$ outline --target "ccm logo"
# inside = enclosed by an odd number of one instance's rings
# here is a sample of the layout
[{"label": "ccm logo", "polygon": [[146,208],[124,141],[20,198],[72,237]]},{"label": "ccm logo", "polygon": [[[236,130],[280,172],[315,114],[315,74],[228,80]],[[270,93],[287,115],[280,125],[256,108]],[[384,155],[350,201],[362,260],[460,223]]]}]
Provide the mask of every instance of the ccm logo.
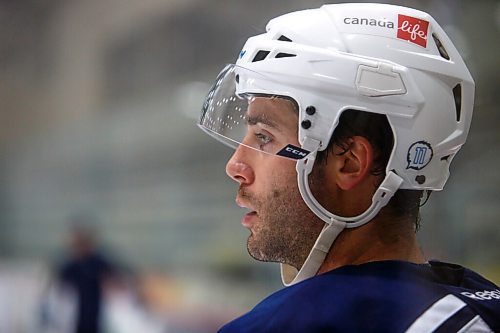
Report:
[{"label": "ccm logo", "polygon": [[285,149],[285,151],[290,153],[294,155],[296,155],[302,157],[306,157],[307,155],[306,153],[295,149],[289,146],[288,145]]},{"label": "ccm logo", "polygon": [[280,150],[277,154],[278,155],[298,160],[306,157],[310,152],[310,151],[301,148],[293,145],[292,144],[288,144],[288,145]]}]

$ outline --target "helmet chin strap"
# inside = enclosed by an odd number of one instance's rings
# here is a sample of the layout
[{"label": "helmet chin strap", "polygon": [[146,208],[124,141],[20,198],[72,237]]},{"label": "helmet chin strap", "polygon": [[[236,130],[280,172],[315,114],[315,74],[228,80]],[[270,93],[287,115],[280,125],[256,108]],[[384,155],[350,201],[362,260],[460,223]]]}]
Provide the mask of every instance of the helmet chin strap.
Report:
[{"label": "helmet chin strap", "polygon": [[377,215],[381,208],[386,205],[401,185],[404,180],[392,171],[388,171],[384,179],[372,197],[372,203],[370,207],[360,215],[352,217],[346,217],[338,216],[330,212],[321,205],[314,197],[309,186],[308,177],[312,170],[320,142],[307,136],[304,141],[303,148],[312,152],[305,159],[298,161],[296,166],[299,190],[304,201],[309,208],[321,219],[326,223],[304,263],[299,271],[295,268],[286,264],[281,264],[281,270],[282,280],[285,286],[289,286],[316,275],[331,247],[333,243],[340,233],[346,228],[352,228],[361,226],[369,222]]}]

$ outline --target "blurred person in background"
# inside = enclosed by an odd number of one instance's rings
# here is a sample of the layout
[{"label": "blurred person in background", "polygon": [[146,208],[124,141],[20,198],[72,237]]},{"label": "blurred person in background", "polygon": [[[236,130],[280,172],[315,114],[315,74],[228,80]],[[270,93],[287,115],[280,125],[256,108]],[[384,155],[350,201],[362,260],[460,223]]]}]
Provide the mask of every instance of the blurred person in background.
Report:
[{"label": "blurred person in background", "polygon": [[58,279],[63,289],[66,288],[74,294],[76,299],[75,322],[75,333],[97,333],[103,331],[101,326],[102,318],[103,296],[105,285],[111,282],[117,275],[117,268],[113,262],[109,259],[97,245],[97,239],[95,222],[88,216],[81,215],[70,218],[69,251],[69,255],[58,269]]},{"label": "blurred person in background", "polygon": [[257,260],[281,263],[283,281],[287,287],[267,298],[246,314],[221,328],[222,332],[500,332],[500,289],[494,284],[466,267],[425,259],[416,238],[421,200],[427,200],[431,190],[442,190],[449,175],[449,164],[466,139],[471,122],[474,94],[474,82],[460,55],[446,33],[429,14],[409,8],[378,4],[341,4],[287,14],[270,21],[265,33],[248,39],[235,65],[227,65],[219,75],[204,104],[199,126],[210,135],[237,150],[226,165],[226,173],[240,185],[235,202],[248,211],[241,223],[252,232],[247,241],[248,252]]}]

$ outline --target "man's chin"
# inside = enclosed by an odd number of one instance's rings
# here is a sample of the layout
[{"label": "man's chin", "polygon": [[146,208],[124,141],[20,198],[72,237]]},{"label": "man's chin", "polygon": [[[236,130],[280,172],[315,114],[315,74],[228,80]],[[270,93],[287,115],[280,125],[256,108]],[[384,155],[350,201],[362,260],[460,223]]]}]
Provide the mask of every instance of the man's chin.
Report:
[{"label": "man's chin", "polygon": [[247,251],[248,253],[253,259],[264,262],[275,262],[272,260],[270,260],[269,256],[264,253],[260,248],[254,244],[252,244],[253,237],[255,237],[253,233],[254,232],[252,232],[247,241]]},{"label": "man's chin", "polygon": [[257,246],[256,244],[252,244],[252,239],[254,236],[253,234],[249,236],[247,243],[247,251],[250,256],[254,259],[258,261],[265,262],[270,262],[279,263],[283,262],[279,259],[275,257],[277,256],[270,255],[261,247]]},{"label": "man's chin", "polygon": [[300,260],[295,261],[287,259],[287,257],[283,255],[288,250],[279,251],[274,247],[267,247],[257,243],[254,233],[252,232],[247,241],[247,251],[250,256],[254,259],[261,262],[268,262],[286,264],[296,268],[298,271],[303,263],[305,259],[301,262]]}]

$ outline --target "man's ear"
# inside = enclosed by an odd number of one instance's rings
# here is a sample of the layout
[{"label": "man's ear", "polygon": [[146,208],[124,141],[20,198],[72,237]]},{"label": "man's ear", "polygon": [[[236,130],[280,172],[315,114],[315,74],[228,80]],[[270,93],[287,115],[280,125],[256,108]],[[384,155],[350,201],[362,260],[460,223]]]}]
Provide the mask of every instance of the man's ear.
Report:
[{"label": "man's ear", "polygon": [[340,154],[336,154],[334,163],[337,185],[343,190],[350,190],[356,187],[361,182],[370,176],[373,164],[374,153],[372,145],[365,137],[359,136],[353,136],[347,140],[348,149]]}]

